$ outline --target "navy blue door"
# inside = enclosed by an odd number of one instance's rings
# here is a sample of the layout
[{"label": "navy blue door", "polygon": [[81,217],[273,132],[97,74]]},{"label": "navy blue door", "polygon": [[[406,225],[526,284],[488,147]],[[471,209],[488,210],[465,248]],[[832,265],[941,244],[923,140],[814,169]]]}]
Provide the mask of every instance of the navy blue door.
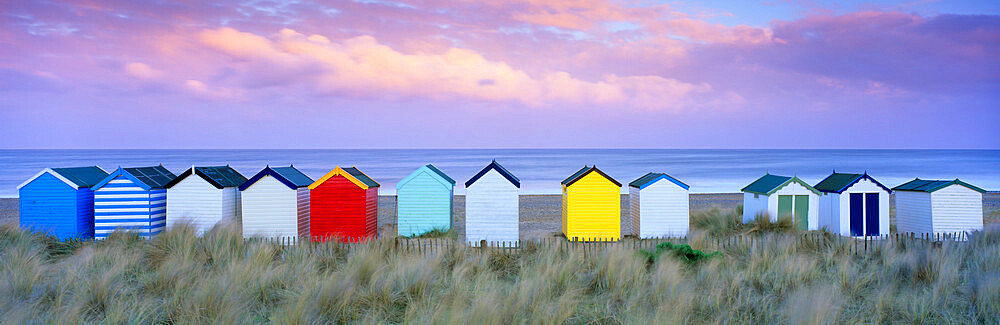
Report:
[{"label": "navy blue door", "polygon": [[862,236],[864,232],[863,230],[864,214],[864,193],[850,193],[850,228],[852,236]]},{"label": "navy blue door", "polygon": [[871,236],[879,236],[879,193],[865,193],[866,208],[866,235]]}]

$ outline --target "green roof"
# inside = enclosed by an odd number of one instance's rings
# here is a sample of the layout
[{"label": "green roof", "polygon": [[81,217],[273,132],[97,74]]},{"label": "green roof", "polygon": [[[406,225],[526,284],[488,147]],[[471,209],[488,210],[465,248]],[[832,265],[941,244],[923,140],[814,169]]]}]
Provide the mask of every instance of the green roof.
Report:
[{"label": "green roof", "polygon": [[854,184],[863,179],[867,179],[888,192],[892,191],[880,183],[866,173],[864,174],[838,173],[835,172],[814,186],[816,190],[827,193],[841,193]]},{"label": "green roof", "polygon": [[779,189],[792,182],[798,183],[816,194],[822,194],[814,188],[797,177],[791,177],[767,174],[766,174],[745,187],[740,191],[751,193],[767,195],[771,195]]},{"label": "green roof", "polygon": [[378,187],[381,185],[363,173],[355,167],[351,167],[349,168],[343,168],[343,170],[351,175],[366,185],[370,187]]},{"label": "green roof", "polygon": [[92,187],[108,176],[108,173],[96,166],[90,166],[86,167],[58,168],[50,168],[55,172],[77,185],[79,187]]},{"label": "green roof", "polygon": [[834,173],[815,185],[814,188],[822,192],[841,192],[846,187],[852,184],[861,178],[864,175],[860,174],[838,173]]},{"label": "green roof", "polygon": [[958,179],[952,180],[922,180],[918,178],[893,188],[894,191],[908,191],[932,193],[933,192],[955,184],[963,186],[981,193],[987,192],[983,189],[964,182]]},{"label": "green roof", "polygon": [[426,167],[441,177],[445,180],[453,185],[457,182],[455,180],[451,178],[442,171],[437,168],[431,164],[427,164]]}]

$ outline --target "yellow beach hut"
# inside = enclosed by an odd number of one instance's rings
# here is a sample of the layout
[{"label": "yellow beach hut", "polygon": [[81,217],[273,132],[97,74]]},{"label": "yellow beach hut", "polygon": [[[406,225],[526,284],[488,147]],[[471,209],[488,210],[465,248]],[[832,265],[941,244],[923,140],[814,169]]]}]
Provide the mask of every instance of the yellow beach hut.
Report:
[{"label": "yellow beach hut", "polygon": [[595,166],[585,166],[569,177],[562,181],[562,231],[569,240],[619,240],[621,236],[621,183],[604,173]]}]

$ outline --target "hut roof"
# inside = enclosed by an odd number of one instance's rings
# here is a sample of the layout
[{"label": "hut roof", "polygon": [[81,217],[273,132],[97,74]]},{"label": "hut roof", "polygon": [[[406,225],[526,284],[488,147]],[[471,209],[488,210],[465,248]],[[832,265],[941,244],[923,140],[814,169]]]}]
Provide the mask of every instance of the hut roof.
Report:
[{"label": "hut roof", "polygon": [[302,187],[306,187],[313,183],[313,180],[293,166],[285,167],[276,167],[272,168],[267,166],[240,186],[240,191],[245,190],[265,176],[271,176],[279,181],[293,190]]},{"label": "hut roof", "polygon": [[840,173],[834,172],[826,178],[815,185],[814,188],[819,191],[827,193],[841,193],[854,184],[863,179],[867,179],[887,191],[891,193],[891,190],[880,183],[866,173],[862,174]]},{"label": "hut roof", "polygon": [[629,186],[637,188],[642,189],[660,180],[665,179],[687,190],[690,189],[688,185],[680,181],[665,173],[653,173],[651,172],[629,183]]},{"label": "hut roof", "polygon": [[818,195],[820,192],[807,183],[796,177],[791,177],[767,174],[766,174],[745,187],[740,191],[745,192],[767,195],[771,195],[779,189],[792,182],[798,183]]},{"label": "hut roof", "polygon": [[896,191],[905,191],[924,192],[931,193],[954,184],[960,185],[981,193],[987,192],[983,189],[964,182],[958,179],[952,180],[922,180],[918,178],[895,187],[892,189]]},{"label": "hut roof", "polygon": [[92,187],[108,176],[107,172],[97,166],[88,166],[86,167],[56,168],[48,168],[43,170],[24,182],[17,187],[19,189],[47,172],[51,172],[56,177],[65,183],[75,188],[87,188]]},{"label": "hut roof", "polygon": [[193,173],[199,176],[215,187],[219,189],[230,187],[238,187],[248,180],[236,170],[228,166],[208,166],[204,167],[193,167],[180,174],[163,187],[170,188],[189,176]]},{"label": "hut roof", "polygon": [[491,170],[496,170],[499,174],[505,178],[514,185],[520,189],[520,182],[518,178],[512,174],[501,165],[494,160],[490,164],[485,167],[466,182],[464,186],[468,187],[470,186],[487,173]]},{"label": "hut roof", "polygon": [[620,187],[621,183],[606,174],[600,170],[595,166],[589,167],[591,166],[585,166],[569,177],[560,183],[568,187],[588,174],[592,172],[597,172],[603,177],[609,180],[613,183]]},{"label": "hut roof", "polygon": [[442,171],[437,168],[433,165],[432,164],[428,164],[424,166],[426,167],[438,175],[445,180],[453,185],[457,182],[455,180],[451,178]]}]

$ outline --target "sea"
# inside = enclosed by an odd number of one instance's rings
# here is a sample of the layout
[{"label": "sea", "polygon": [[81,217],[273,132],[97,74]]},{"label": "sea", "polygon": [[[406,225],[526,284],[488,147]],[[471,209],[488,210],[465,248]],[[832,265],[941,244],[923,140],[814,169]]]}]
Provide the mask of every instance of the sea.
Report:
[{"label": "sea", "polygon": [[522,181],[521,194],[557,194],[561,192],[560,182],[584,166],[596,164],[602,171],[624,184],[636,179],[649,172],[667,173],[689,185],[692,193],[734,193],[765,173],[798,177],[811,184],[817,183],[834,171],[849,173],[868,173],[888,187],[892,187],[913,179],[959,179],[991,191],[1000,190],[1000,150],[808,150],[648,149],[294,149],[262,149],[254,150],[232,149],[168,149],[139,149],[105,150],[76,149],[72,150],[0,150],[0,197],[17,197],[17,186],[43,169],[49,167],[99,166],[110,172],[119,167],[136,167],[162,164],[177,175],[192,166],[230,165],[249,179],[265,166],[294,166],[315,180],[337,166],[356,166],[381,184],[380,195],[394,195],[397,182],[422,165],[433,164],[457,181],[455,194],[464,194],[464,182],[493,160],[497,161]]}]

